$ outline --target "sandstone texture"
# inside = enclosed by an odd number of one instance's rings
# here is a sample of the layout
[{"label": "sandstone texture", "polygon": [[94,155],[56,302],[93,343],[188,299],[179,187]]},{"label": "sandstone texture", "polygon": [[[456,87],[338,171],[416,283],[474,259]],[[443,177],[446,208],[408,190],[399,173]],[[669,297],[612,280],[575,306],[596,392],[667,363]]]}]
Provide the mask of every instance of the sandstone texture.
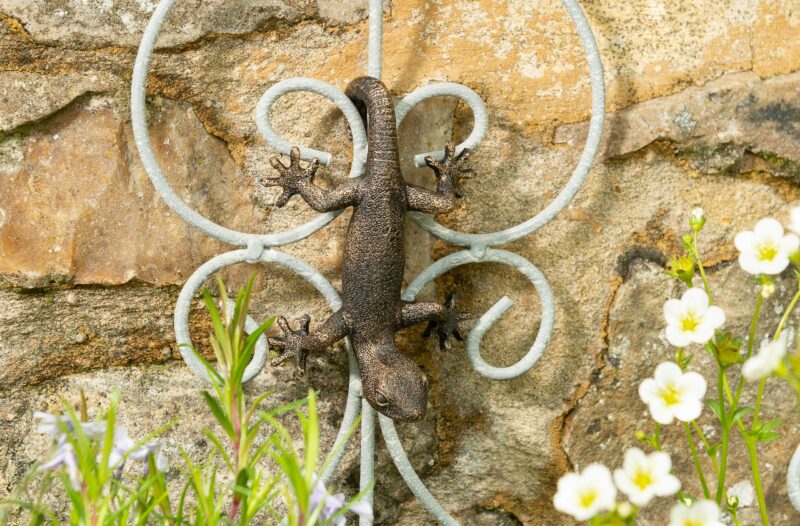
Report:
[{"label": "sandstone texture", "polygon": [[[662,272],[666,260],[677,255],[689,210],[702,205],[708,218],[701,247],[719,303],[728,313],[727,327],[743,337],[756,292],[752,280],[737,267],[733,236],[768,215],[786,222],[791,207],[800,205],[800,16],[796,0],[591,0],[581,0],[606,68],[607,123],[598,160],[574,201],[544,229],[504,247],[530,260],[548,277],[556,298],[556,326],[548,349],[530,373],[509,382],[490,382],[473,371],[462,344],[443,354],[415,328],[401,332],[400,345],[427,373],[432,383],[428,414],[423,422],[397,426],[413,464],[434,496],[464,524],[554,526],[575,524],[551,507],[556,482],[563,473],[599,461],[616,468],[638,429],[652,430],[635,388],[672,352],[663,336],[662,303],[683,291]],[[156,0],[0,0],[0,400],[0,499],[46,450],[46,440],[33,434],[32,411],[55,410],[84,391],[92,407],[103,407],[114,388],[122,393],[121,419],[139,437],[173,418],[180,422],[164,436],[174,465],[181,447],[198,459],[210,449],[201,432],[211,422],[203,412],[197,381],[181,360],[171,327],[175,299],[189,276],[209,258],[234,248],[188,225],[163,204],[140,164],[130,125],[130,77],[139,39]],[[299,199],[275,209],[276,189],[261,187],[272,151],[258,134],[253,117],[258,98],[274,83],[296,75],[317,78],[340,87],[366,71],[367,1],[177,0],[159,40],[148,80],[148,123],[157,158],[175,192],[196,211],[227,228],[256,233],[288,230],[315,216]],[[567,181],[585,140],[591,93],[582,46],[558,0],[393,0],[384,7],[384,81],[397,98],[439,80],[463,83],[478,92],[490,108],[490,131],[470,162],[476,171],[457,210],[436,219],[463,232],[484,232],[507,228],[545,208]],[[462,267],[443,276],[423,294],[440,298],[457,289],[462,309],[478,317],[505,294],[516,304],[483,339],[483,357],[495,365],[511,365],[532,345],[539,323],[539,299],[526,279],[507,266],[487,264]],[[270,115],[275,129],[291,141],[332,152],[334,163],[318,173],[322,185],[333,184],[348,172],[351,152],[346,123],[334,106],[315,95],[293,94],[278,101]],[[347,382],[347,358],[339,347],[312,360],[307,376],[297,379],[290,367],[267,368],[248,386],[253,394],[274,388],[276,405],[319,389],[325,445],[330,446],[342,414]],[[286,269],[240,264],[221,273],[233,288],[258,271],[253,317],[310,315],[319,322],[331,311],[313,287]],[[468,108],[454,100],[437,98],[412,111],[400,130],[403,168],[408,181],[432,186],[430,172],[412,167],[413,155],[467,135],[473,122]],[[793,395],[776,381],[763,411],[784,419],[784,439],[763,446],[763,474],[774,524],[800,523],[786,496],[784,473],[800,432]],[[433,523],[398,475],[384,449],[378,448],[377,524],[420,525]],[[316,234],[282,250],[313,265],[337,286],[348,212]],[[410,282],[427,264],[457,250],[409,225],[407,278]],[[788,271],[767,304],[759,340],[776,324],[796,284]],[[664,434],[679,475],[694,490],[690,463],[676,425]],[[350,448],[335,485],[351,493],[358,484],[358,451]],[[747,459],[736,441],[729,481],[748,493]],[[195,344],[207,351],[208,322],[198,301],[189,320]],[[665,498],[644,515],[641,525],[661,525],[669,501]],[[709,373],[713,365],[699,348],[693,368]],[[756,508],[743,502],[743,523],[757,524]]]}]

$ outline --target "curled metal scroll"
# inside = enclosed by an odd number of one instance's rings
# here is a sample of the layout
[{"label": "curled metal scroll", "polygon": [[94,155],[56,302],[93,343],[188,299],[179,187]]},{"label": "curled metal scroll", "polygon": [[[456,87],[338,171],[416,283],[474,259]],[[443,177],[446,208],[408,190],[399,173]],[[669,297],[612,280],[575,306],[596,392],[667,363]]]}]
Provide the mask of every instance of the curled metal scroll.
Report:
[{"label": "curled metal scroll", "polygon": [[539,359],[547,345],[553,328],[555,307],[552,291],[546,279],[539,269],[524,258],[509,251],[494,249],[489,249],[478,255],[468,250],[457,252],[439,260],[424,270],[404,291],[403,300],[412,301],[425,285],[446,272],[463,264],[494,262],[512,266],[526,276],[534,286],[540,298],[542,306],[542,317],[539,331],[533,345],[526,355],[516,363],[507,367],[493,367],[483,360],[480,354],[480,341],[486,332],[514,303],[505,295],[481,317],[467,338],[467,352],[473,366],[478,373],[493,380],[506,380],[514,378],[528,371]]},{"label": "curled metal scroll", "polygon": [[[403,299],[412,300],[423,286],[445,272],[468,263],[499,262],[516,268],[532,282],[540,298],[542,310],[540,327],[532,347],[515,365],[500,368],[489,365],[480,355],[480,342],[484,334],[513,304],[506,296],[502,298],[480,318],[467,339],[467,351],[474,369],[485,377],[498,380],[514,378],[530,369],[542,355],[552,333],[555,311],[552,291],[543,274],[532,264],[517,254],[491,247],[514,241],[531,233],[548,223],[570,202],[586,178],[597,150],[602,130],[605,105],[602,62],[590,27],[576,0],[562,0],[562,4],[569,14],[581,39],[589,67],[592,90],[592,107],[589,134],[580,160],[567,184],[553,201],[536,216],[515,226],[494,233],[472,234],[451,230],[423,214],[411,213],[412,218],[434,236],[467,249],[443,258],[424,270],[403,292]],[[133,72],[131,102],[133,131],[143,165],[155,188],[172,210],[189,224],[226,243],[246,248],[221,254],[200,267],[186,282],[176,303],[174,331],[184,359],[196,374],[207,379],[207,371],[182,344],[190,344],[188,317],[191,301],[201,284],[215,272],[230,265],[247,262],[274,263],[290,269],[314,285],[335,312],[341,303],[338,293],[322,275],[304,262],[270,248],[296,242],[318,231],[335,218],[339,212],[321,214],[305,224],[285,232],[263,234],[243,233],[219,225],[190,208],[172,189],[159,167],[150,142],[144,110],[147,73],[159,31],[176,0],[160,0],[142,37]],[[342,111],[348,122],[353,140],[353,160],[349,176],[356,177],[363,173],[366,159],[367,141],[363,124],[354,105],[337,87],[313,79],[295,78],[282,81],[269,88],[260,99],[255,116],[258,130],[270,146],[285,154],[291,145],[273,130],[269,121],[269,110],[276,100],[289,92],[307,91],[327,97]],[[361,489],[365,488],[374,477],[374,454],[376,413],[362,397],[357,364],[348,338],[346,344],[349,360],[349,388],[343,420],[335,444],[341,444],[361,410]],[[473,90],[455,83],[436,83],[418,89],[404,98],[396,107],[398,126],[413,107],[423,101],[436,96],[458,97],[471,107],[474,118],[473,131],[456,149],[476,148],[488,130],[488,113],[482,100]],[[449,526],[459,524],[433,497],[411,466],[392,421],[382,415],[378,418],[386,445],[397,468],[409,487],[429,512],[440,522]],[[382,66],[382,0],[369,0],[369,75],[380,79]],[[259,341],[254,359],[246,371],[245,380],[252,379],[265,364],[268,343],[263,336]],[[301,158],[308,160],[317,156],[325,166],[332,162],[331,153],[301,147]],[[321,477],[326,481],[335,470],[346,448],[334,447],[336,454]],[[416,154],[415,165],[423,166],[426,155],[442,158],[443,151]],[[800,454],[795,454],[794,472],[800,474]],[[361,518],[360,526],[371,526],[373,521]],[[248,319],[248,330],[256,326],[256,321]]]}]

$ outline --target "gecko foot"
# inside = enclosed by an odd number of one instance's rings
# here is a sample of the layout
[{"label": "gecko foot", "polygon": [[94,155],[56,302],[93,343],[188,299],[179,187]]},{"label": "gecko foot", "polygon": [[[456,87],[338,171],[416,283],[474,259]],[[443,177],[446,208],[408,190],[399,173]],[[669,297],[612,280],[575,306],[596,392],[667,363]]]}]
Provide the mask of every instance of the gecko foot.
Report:
[{"label": "gecko foot", "polygon": [[470,315],[455,313],[455,304],[458,298],[458,293],[452,293],[448,297],[444,304],[446,313],[443,319],[429,322],[423,334],[426,338],[432,336],[435,332],[439,340],[439,346],[441,350],[449,350],[452,346],[452,337],[459,341],[464,341],[464,335],[459,326],[460,322],[469,318]]},{"label": "gecko foot", "polygon": [[299,319],[300,324],[300,328],[296,330],[291,329],[288,322],[285,317],[279,317],[277,321],[284,333],[283,337],[270,338],[270,343],[282,350],[282,354],[271,361],[271,366],[276,367],[288,360],[292,358],[296,359],[298,370],[302,376],[305,372],[308,355],[306,347],[306,339],[309,334],[310,320],[310,316],[306,315]]},{"label": "gecko foot", "polygon": [[300,185],[312,182],[319,165],[319,159],[314,158],[306,168],[301,167],[300,162],[300,150],[296,147],[292,147],[290,153],[290,164],[288,167],[283,164],[277,156],[270,159],[270,165],[279,172],[279,176],[271,178],[260,178],[260,182],[265,186],[272,187],[277,186],[282,188],[283,192],[278,198],[275,203],[278,208],[283,207],[295,195],[300,194]]},{"label": "gecko foot", "polygon": [[446,145],[444,158],[440,161],[430,156],[425,158],[426,164],[433,170],[436,177],[439,182],[439,189],[447,192],[451,192],[457,197],[463,197],[463,191],[460,184],[462,179],[467,179],[474,176],[474,170],[463,167],[464,163],[468,160],[471,154],[470,150],[465,148],[457,155],[455,155],[455,143],[451,141]]}]

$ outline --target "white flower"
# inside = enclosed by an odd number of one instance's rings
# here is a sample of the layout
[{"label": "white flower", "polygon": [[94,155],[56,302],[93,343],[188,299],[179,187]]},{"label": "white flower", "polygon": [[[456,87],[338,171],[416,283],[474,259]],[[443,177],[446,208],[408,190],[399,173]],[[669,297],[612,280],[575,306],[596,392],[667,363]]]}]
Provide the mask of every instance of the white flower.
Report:
[{"label": "white flower", "polygon": [[581,473],[569,473],[561,477],[558,483],[557,493],[554,497],[554,506],[560,512],[571,515],[578,521],[586,521],[601,512],[613,509],[616,499],[616,491],[611,474],[607,467],[599,464],[591,464]]},{"label": "white flower", "polygon": [[717,306],[710,306],[708,296],[704,290],[699,288],[690,288],[682,295],[681,299],[669,299],[664,305],[663,309],[666,322],[666,337],[669,343],[677,347],[685,347],[691,343],[706,344],[713,336],[715,330],[725,323],[725,312]]},{"label": "white flower", "polygon": [[765,339],[760,348],[759,352],[747,360],[742,367],[742,374],[746,380],[751,381],[759,380],[773,373],[781,363],[786,354],[789,336],[787,331],[783,331],[777,340],[771,340]]},{"label": "white flower", "polygon": [[717,505],[713,501],[707,500],[700,500],[688,507],[682,504],[678,504],[673,507],[670,516],[669,526],[725,526],[720,520],[720,511]]},{"label": "white flower", "polygon": [[737,234],[735,238],[735,246],[740,251],[739,264],[747,272],[755,275],[764,274],[773,275],[780,274],[789,264],[789,257],[800,248],[800,239],[797,235],[791,234],[784,235],[784,228],[777,220],[770,218],[760,219],[756,225],[754,231],[744,231]]},{"label": "white flower", "polygon": [[787,226],[787,229],[795,234],[800,235],[800,207],[793,207],[790,212],[790,222]]},{"label": "white flower", "polygon": [[670,362],[663,362],[656,367],[654,377],[644,380],[639,387],[639,393],[641,398],[648,406],[653,419],[660,424],[671,424],[675,418],[684,422],[689,422],[699,417],[702,410],[702,400],[706,393],[707,385],[703,377],[695,372],[683,373],[681,369],[677,364]]},{"label": "white flower", "polygon": [[626,494],[632,502],[638,506],[645,506],[654,496],[668,496],[677,493],[681,485],[679,480],[669,472],[672,468],[670,455],[663,452],[657,452],[647,455],[641,450],[634,447],[626,451],[622,468],[614,471],[614,480],[619,490]]},{"label": "white flower", "polygon": [[693,231],[697,232],[701,231],[704,225],[706,220],[703,209],[698,206],[691,211],[689,223]]}]

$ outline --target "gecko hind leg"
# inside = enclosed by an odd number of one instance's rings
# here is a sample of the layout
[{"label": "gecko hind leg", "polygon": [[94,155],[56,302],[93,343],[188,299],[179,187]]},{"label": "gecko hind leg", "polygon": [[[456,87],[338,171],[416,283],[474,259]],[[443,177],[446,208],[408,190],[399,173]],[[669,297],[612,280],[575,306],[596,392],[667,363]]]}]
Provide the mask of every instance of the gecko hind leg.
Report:
[{"label": "gecko hind leg", "polygon": [[297,362],[297,367],[302,375],[305,371],[309,352],[322,352],[349,334],[349,329],[341,310],[332,315],[314,332],[310,332],[310,316],[306,315],[299,319],[300,328],[295,330],[291,328],[285,317],[279,317],[277,321],[284,333],[282,337],[271,338],[270,342],[284,352],[270,362],[272,366],[278,366],[291,358],[295,358]]},{"label": "gecko hind leg", "polygon": [[410,303],[403,306],[401,314],[401,326],[405,327],[426,321],[429,322],[422,336],[426,338],[436,334],[439,340],[440,349],[449,350],[452,346],[452,337],[459,341],[464,341],[464,334],[460,327],[460,323],[465,320],[471,319],[470,315],[455,312],[455,304],[458,298],[458,293],[452,293],[448,297],[444,304],[431,302]]}]

